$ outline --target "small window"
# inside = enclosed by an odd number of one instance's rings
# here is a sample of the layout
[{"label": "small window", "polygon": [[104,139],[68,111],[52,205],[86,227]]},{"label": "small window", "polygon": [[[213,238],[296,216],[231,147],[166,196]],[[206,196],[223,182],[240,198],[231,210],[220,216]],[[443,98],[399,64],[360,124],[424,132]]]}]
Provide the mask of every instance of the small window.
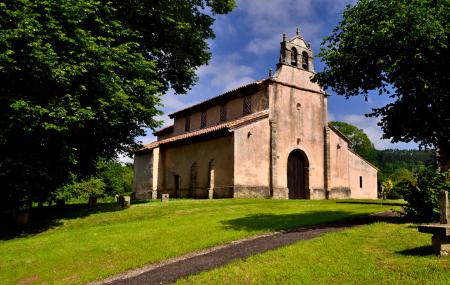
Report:
[{"label": "small window", "polygon": [[227,112],[226,105],[221,105],[220,108],[220,122],[225,122],[227,119]]},{"label": "small window", "polygon": [[187,116],[185,119],[185,130],[186,132],[190,131],[190,116]]},{"label": "small window", "polygon": [[207,112],[205,111],[204,110],[201,114],[201,126],[199,127],[204,128],[205,128],[207,124]]},{"label": "small window", "polygon": [[251,96],[246,96],[245,98],[244,96],[243,105],[243,115],[246,115],[251,114],[252,110],[251,101]]},{"label": "small window", "polygon": [[363,188],[363,177],[361,176],[360,175],[359,180],[360,188]]},{"label": "small window", "polygon": [[296,49],[297,48],[292,48],[291,53],[291,65],[296,66],[297,66],[298,58],[298,53]]},{"label": "small window", "polygon": [[306,70],[309,70],[309,57],[307,53],[308,52],[303,52],[302,55],[302,68]]}]

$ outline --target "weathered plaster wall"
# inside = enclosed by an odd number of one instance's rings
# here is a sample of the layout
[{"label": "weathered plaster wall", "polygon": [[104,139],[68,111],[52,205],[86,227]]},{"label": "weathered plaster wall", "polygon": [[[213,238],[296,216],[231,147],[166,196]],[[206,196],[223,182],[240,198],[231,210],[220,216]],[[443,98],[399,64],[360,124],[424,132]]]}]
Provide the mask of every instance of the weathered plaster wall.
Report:
[{"label": "weathered plaster wall", "polygon": [[[227,115],[227,121],[233,120],[239,118],[243,116],[243,97],[239,97],[229,101],[224,104],[226,109]],[[258,112],[263,110],[268,109],[268,101],[267,90],[265,88],[255,93],[248,96],[251,96],[252,113]],[[207,122],[206,127],[214,126],[220,123],[220,105],[216,105],[206,109],[207,117]],[[184,133],[185,131],[185,123],[186,117],[174,118],[174,130],[173,134],[161,136],[158,138],[161,139],[166,138],[174,135]],[[195,112],[190,115],[190,131],[196,130],[200,128],[201,120],[201,112]]]},{"label": "weathered plaster wall", "polygon": [[[179,175],[180,179],[180,191],[177,196],[184,197],[192,196],[196,198],[207,198],[209,185],[209,165],[212,159],[214,159],[215,176],[214,179],[214,197],[232,197],[233,175],[233,137],[231,133],[226,136],[178,146],[168,146],[162,147],[161,154],[163,169],[163,173],[159,179],[162,180],[160,193],[168,193],[173,197],[175,194],[175,185],[174,174]],[[191,168],[194,162],[197,164],[196,184],[191,186]]]},{"label": "weathered plaster wall", "polygon": [[134,158],[134,174],[133,191],[137,199],[146,199],[151,197],[151,193],[153,186],[152,182],[153,180],[153,175],[152,171],[153,167],[153,152],[142,154],[136,154]]},{"label": "weathered plaster wall", "polygon": [[248,198],[253,197],[270,197],[269,179],[270,171],[270,135],[269,120],[267,118],[239,128],[234,131],[234,181],[235,185],[234,192],[234,197],[240,198],[244,197]]},{"label": "weathered plaster wall", "polygon": [[[377,199],[377,171],[376,169],[353,152],[349,151],[349,173],[351,194],[351,198],[356,199]],[[362,189],[360,186],[360,175],[362,178]]]},{"label": "weathered plaster wall", "polygon": [[285,65],[282,65],[275,75],[276,80],[297,86],[303,88],[313,90],[317,92],[323,92],[322,88],[317,84],[312,82],[311,80],[314,75],[314,73],[310,71],[302,70]]},{"label": "weathered plaster wall", "polygon": [[220,106],[217,105],[210,108],[207,110],[207,127],[212,126],[219,124],[220,118]]},{"label": "weathered plaster wall", "polygon": [[[324,130],[326,118],[326,99],[324,95],[280,84],[274,82],[272,91],[269,96],[270,100],[270,118],[272,126],[272,136],[273,142],[272,151],[273,177],[273,189],[275,198],[288,198],[287,179],[287,164],[289,153],[295,149],[301,149],[309,159],[309,190],[311,199],[325,199],[324,172]],[[311,72],[301,70],[292,67],[282,66],[278,72],[275,80],[280,81],[293,82],[298,86],[302,88],[307,87],[317,92],[320,92],[320,87],[310,82]]]},{"label": "weathered plaster wall", "polygon": [[185,122],[186,118],[184,117],[180,118],[175,118],[174,121],[174,134],[178,134],[186,132],[185,131]]},{"label": "weathered plaster wall", "polygon": [[349,182],[349,158],[350,152],[348,149],[348,142],[341,137],[332,130],[330,130],[330,158],[331,168],[330,199],[350,198],[351,194]]}]

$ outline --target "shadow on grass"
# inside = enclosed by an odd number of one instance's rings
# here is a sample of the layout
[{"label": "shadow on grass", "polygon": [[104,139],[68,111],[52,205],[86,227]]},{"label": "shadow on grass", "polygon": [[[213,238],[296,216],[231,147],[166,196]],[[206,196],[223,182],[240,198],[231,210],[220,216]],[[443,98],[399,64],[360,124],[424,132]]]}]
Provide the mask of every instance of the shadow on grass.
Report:
[{"label": "shadow on grass", "polygon": [[399,251],[396,252],[400,254],[402,255],[413,256],[430,256],[435,254],[431,245],[426,245],[428,246],[422,246],[410,249]]},{"label": "shadow on grass", "polygon": [[92,208],[89,208],[86,203],[71,204],[67,204],[63,206],[54,206],[38,208],[33,208],[30,213],[29,220],[29,224],[20,227],[4,222],[0,224],[0,240],[7,240],[19,237],[24,237],[44,232],[50,229],[56,228],[62,225],[62,219],[73,219],[87,216],[98,213],[112,212],[119,211],[123,209],[119,204],[112,202],[108,203],[98,203],[96,207]]},{"label": "shadow on grass", "polygon": [[373,201],[374,202],[368,201],[336,201],[337,204],[364,204],[389,206],[404,206],[407,204],[403,202],[387,202]]},{"label": "shadow on grass", "polygon": [[252,231],[259,231],[263,230],[270,231],[274,231],[290,229],[294,229],[306,226],[344,227],[348,225],[358,225],[367,224],[375,222],[379,222],[402,223],[404,220],[395,213],[376,216],[372,216],[365,214],[355,214],[354,212],[340,211],[313,211],[295,214],[283,214],[279,215],[275,214],[258,214],[248,215],[244,217],[221,222],[226,229]]}]

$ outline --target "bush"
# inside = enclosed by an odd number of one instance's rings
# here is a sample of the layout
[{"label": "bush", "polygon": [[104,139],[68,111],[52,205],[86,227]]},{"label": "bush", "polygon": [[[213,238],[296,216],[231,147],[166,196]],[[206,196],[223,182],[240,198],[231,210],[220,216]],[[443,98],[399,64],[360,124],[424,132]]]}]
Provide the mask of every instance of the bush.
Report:
[{"label": "bush", "polygon": [[56,196],[57,199],[68,200],[74,198],[88,198],[93,196],[98,197],[104,195],[105,191],[105,184],[102,179],[93,177],[89,178],[80,182],[75,182],[66,185],[59,189]]},{"label": "bush", "polygon": [[97,165],[98,169],[98,177],[102,179],[105,184],[105,191],[106,195],[110,196],[121,195],[132,190],[132,182],[130,182],[130,178],[132,179],[133,174],[132,169],[127,165],[123,165],[116,161],[108,161],[100,160]]},{"label": "bush", "polygon": [[407,201],[407,205],[404,208],[406,213],[413,221],[420,222],[435,222],[439,221],[440,214],[439,203],[439,194],[441,190],[450,190],[450,173],[446,171],[445,172],[441,172],[433,166],[427,166],[427,167],[416,173],[416,182],[410,182],[406,183],[405,187],[402,187],[402,196]]}]

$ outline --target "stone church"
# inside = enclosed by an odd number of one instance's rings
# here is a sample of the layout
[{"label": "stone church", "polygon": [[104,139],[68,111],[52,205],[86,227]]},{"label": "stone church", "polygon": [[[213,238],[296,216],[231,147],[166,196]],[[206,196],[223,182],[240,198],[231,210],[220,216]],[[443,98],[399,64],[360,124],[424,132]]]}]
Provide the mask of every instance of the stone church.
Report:
[{"label": "stone church", "polygon": [[377,199],[377,169],[353,151],[349,139],[328,123],[327,103],[328,96],[319,85],[310,81],[314,74],[313,51],[298,31],[296,36],[290,39],[283,36],[277,70],[267,78],[237,88],[169,115],[174,120],[172,125],[155,132],[158,140],[146,145],[135,153],[134,163],[135,173],[134,192],[137,198],[156,198],[163,194],[168,194],[172,197],[217,198],[264,198],[271,197],[281,199],[331,199],[352,198]]}]

